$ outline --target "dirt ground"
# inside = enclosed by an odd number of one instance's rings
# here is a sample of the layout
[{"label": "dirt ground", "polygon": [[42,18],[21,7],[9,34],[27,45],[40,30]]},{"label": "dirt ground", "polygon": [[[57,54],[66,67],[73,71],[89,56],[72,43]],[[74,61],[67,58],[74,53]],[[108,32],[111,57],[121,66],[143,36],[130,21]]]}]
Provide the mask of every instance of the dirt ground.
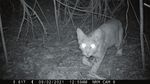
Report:
[{"label": "dirt ground", "polygon": [[[61,41],[58,40],[57,33],[56,33],[52,31],[56,31],[54,16],[53,12],[50,11],[54,9],[52,8],[49,9],[46,5],[43,5],[43,8],[47,10],[47,15],[46,15],[49,20],[50,24],[50,27],[46,22],[45,24],[48,29],[48,36],[43,39],[43,36],[41,36],[41,31],[38,30],[42,30],[40,24],[36,23],[35,31],[36,37],[34,38],[33,39],[32,32],[29,32],[27,36],[22,35],[18,41],[16,41],[16,36],[18,32],[20,21],[22,17],[18,16],[11,19],[9,25],[5,26],[5,27],[9,29],[5,30],[6,40],[6,44],[8,52],[8,59],[9,63],[6,67],[4,57],[2,46],[0,46],[1,50],[0,57],[0,79],[96,79],[91,77],[87,76],[88,72],[89,71],[91,67],[85,66],[87,65],[82,64],[82,54],[78,46],[76,35],[76,33],[72,25],[68,25],[65,29],[65,32],[61,32],[62,36],[62,37]],[[109,48],[99,69],[98,70],[98,75],[107,79],[116,79],[127,80],[125,79],[134,80],[141,80],[150,79],[150,64],[149,59],[150,59],[148,51],[145,51],[145,56],[146,60],[145,61],[146,68],[144,71],[142,68],[142,61],[141,50],[139,35],[139,30],[133,29],[138,27],[139,27],[137,23],[135,18],[130,18],[129,21],[130,21],[129,26],[128,35],[124,45],[123,46],[123,55],[121,56],[116,56],[116,51],[115,47],[113,47]],[[23,29],[27,28],[26,24],[23,28]],[[46,2],[45,3],[41,3],[41,4],[45,4]]]}]

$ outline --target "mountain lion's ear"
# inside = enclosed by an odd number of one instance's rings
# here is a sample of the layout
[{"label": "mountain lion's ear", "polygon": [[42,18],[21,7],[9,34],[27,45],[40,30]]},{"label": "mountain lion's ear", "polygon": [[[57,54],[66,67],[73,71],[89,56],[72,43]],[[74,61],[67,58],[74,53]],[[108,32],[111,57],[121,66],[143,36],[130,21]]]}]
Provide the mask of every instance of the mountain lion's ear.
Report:
[{"label": "mountain lion's ear", "polygon": [[77,36],[79,43],[83,41],[82,40],[86,38],[86,36],[83,31],[79,28],[77,28],[77,32],[76,30],[77,34]]}]

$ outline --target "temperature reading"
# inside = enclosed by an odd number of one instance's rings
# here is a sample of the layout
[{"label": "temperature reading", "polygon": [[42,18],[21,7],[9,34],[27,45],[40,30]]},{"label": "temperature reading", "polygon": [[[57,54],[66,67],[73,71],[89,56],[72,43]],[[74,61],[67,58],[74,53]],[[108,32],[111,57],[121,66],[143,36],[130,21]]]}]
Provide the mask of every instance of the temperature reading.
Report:
[{"label": "temperature reading", "polygon": [[14,84],[16,83],[19,84],[25,84],[25,80],[16,80]]},{"label": "temperature reading", "polygon": [[115,80],[113,80],[113,84],[115,84]]},{"label": "temperature reading", "polygon": [[33,80],[31,80],[31,84],[33,84]]},{"label": "temperature reading", "polygon": [[13,80],[13,84],[15,84],[15,80]]}]

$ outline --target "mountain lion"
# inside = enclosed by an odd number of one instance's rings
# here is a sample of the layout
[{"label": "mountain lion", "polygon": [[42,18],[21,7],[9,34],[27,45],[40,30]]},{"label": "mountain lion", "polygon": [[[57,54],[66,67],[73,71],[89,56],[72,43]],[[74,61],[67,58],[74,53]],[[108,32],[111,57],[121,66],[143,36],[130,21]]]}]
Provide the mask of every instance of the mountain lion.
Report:
[{"label": "mountain lion", "polygon": [[[108,48],[114,45],[115,45],[117,49],[117,53],[118,55],[122,55],[122,46],[121,48],[123,37],[123,30],[122,25],[120,21],[115,19],[111,19],[113,20],[110,20],[103,24],[98,28],[94,31],[87,35],[79,28],[77,28],[77,37],[79,45],[79,47],[81,50],[83,55],[84,55],[82,59],[83,64],[87,65],[92,67],[90,71],[90,74],[95,74],[96,76],[96,73],[103,59]],[[95,58],[91,61],[88,59],[92,56]]]}]

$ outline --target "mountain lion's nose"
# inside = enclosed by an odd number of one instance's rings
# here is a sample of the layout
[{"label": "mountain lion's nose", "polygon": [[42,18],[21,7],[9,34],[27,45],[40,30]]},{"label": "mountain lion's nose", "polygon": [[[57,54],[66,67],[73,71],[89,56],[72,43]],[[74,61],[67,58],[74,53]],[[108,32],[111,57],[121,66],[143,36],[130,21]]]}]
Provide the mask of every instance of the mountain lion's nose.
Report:
[{"label": "mountain lion's nose", "polygon": [[86,52],[86,56],[89,57],[92,55],[88,52]]}]

